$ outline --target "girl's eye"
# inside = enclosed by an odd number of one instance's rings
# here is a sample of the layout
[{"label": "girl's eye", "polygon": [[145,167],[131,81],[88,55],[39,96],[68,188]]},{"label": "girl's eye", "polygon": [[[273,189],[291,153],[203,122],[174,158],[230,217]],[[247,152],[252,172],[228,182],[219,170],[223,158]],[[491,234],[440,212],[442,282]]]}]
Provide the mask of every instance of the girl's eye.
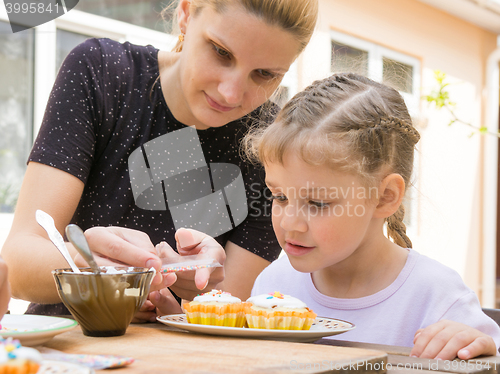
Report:
[{"label": "girl's eye", "polygon": [[229,58],[230,56],[229,52],[214,44],[213,43],[213,47],[216,53],[219,57],[225,58]]},{"label": "girl's eye", "polygon": [[309,201],[309,204],[314,207],[321,208],[325,208],[329,206],[329,203],[325,203],[320,201]]}]

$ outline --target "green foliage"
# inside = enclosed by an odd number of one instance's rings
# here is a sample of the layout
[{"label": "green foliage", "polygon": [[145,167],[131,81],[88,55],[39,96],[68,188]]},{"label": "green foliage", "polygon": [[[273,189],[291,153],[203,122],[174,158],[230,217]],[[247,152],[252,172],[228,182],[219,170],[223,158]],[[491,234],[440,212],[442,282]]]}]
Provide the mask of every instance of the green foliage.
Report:
[{"label": "green foliage", "polygon": [[451,114],[452,118],[448,124],[450,126],[457,122],[473,128],[474,130],[471,134],[472,137],[475,133],[492,135],[500,137],[500,133],[488,131],[487,127],[483,125],[481,126],[476,126],[459,118],[455,113],[456,103],[450,100],[450,97],[448,89],[451,83],[446,82],[446,73],[437,70],[433,73],[438,86],[436,90],[432,90],[430,94],[423,97],[427,102],[434,105],[438,109],[445,109]]}]

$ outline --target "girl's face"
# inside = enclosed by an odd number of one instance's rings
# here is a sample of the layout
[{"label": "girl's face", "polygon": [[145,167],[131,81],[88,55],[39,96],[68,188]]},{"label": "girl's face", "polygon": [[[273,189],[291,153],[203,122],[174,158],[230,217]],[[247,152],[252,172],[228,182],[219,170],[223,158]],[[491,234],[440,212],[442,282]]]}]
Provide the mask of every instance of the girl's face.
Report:
[{"label": "girl's face", "polygon": [[280,245],[287,254],[293,267],[300,272],[313,272],[339,264],[348,259],[363,248],[370,247],[370,241],[375,233],[382,232],[380,223],[376,223],[372,216],[375,210],[378,189],[365,187],[360,182],[359,178],[349,174],[336,172],[326,166],[313,166],[306,163],[298,157],[289,154],[285,156],[283,164],[277,163],[265,163],[266,183],[272,194],[273,203],[272,210],[273,226]]},{"label": "girl's face", "polygon": [[185,38],[180,58],[180,89],[182,93],[176,113],[177,119],[188,125],[195,125],[199,129],[222,126],[249,113],[266,101],[278,87],[284,75],[296,57],[299,49],[299,44],[292,34],[276,26],[270,25],[236,5],[229,5],[224,12],[218,13],[208,6],[194,17],[187,9],[179,14],[180,29],[185,31]]}]

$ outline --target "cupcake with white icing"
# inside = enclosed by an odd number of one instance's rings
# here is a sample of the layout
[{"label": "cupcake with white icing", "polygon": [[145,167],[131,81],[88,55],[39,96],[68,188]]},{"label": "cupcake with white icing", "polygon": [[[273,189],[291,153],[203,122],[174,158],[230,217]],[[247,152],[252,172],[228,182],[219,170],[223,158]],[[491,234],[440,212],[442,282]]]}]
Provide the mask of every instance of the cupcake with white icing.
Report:
[{"label": "cupcake with white icing", "polygon": [[248,304],[245,309],[247,323],[249,328],[264,329],[297,330],[309,330],[317,315],[312,310],[307,307],[305,303],[298,299],[288,295],[284,295],[279,292],[272,293],[250,297],[247,301]]},{"label": "cupcake with white icing", "polygon": [[42,356],[37,349],[21,346],[20,342],[11,338],[4,339],[0,337],[0,373],[17,374],[36,374],[41,364]]},{"label": "cupcake with white icing", "polygon": [[246,303],[242,303],[240,299],[234,296],[229,293],[218,290],[212,290],[212,291],[196,296],[192,302],[183,304],[187,319],[189,323],[231,327],[242,327],[246,324],[245,311],[245,307]]}]

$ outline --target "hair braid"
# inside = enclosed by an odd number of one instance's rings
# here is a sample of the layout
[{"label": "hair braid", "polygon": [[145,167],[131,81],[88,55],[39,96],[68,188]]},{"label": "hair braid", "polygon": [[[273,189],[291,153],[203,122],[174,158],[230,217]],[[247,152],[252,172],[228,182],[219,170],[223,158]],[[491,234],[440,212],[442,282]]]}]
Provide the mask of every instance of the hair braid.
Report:
[{"label": "hair braid", "polygon": [[396,244],[404,248],[412,248],[412,242],[406,234],[406,227],[403,221],[405,210],[403,204],[401,204],[396,212],[391,216],[386,219],[387,225],[388,236],[392,238]]},{"label": "hair braid", "polygon": [[385,118],[381,118],[380,125],[382,128],[386,128],[390,130],[395,129],[400,132],[404,135],[415,144],[420,140],[420,135],[418,131],[412,126],[405,121],[392,116],[389,116]]},{"label": "hair braid", "polygon": [[[353,73],[343,73],[315,82],[307,88],[293,97],[282,109],[273,124],[260,132],[247,135],[246,153],[262,163],[269,162],[283,163],[285,153],[292,150],[307,163],[314,165],[326,165],[337,171],[351,173],[358,175],[366,186],[377,186],[389,172],[399,174],[403,178],[406,190],[411,184],[415,146],[420,138],[418,131],[413,127],[411,118],[403,98],[395,89]],[[404,208],[402,203],[393,215],[386,218],[388,236],[397,244],[404,247],[412,247],[412,243],[406,234],[406,227],[403,222]]]}]

